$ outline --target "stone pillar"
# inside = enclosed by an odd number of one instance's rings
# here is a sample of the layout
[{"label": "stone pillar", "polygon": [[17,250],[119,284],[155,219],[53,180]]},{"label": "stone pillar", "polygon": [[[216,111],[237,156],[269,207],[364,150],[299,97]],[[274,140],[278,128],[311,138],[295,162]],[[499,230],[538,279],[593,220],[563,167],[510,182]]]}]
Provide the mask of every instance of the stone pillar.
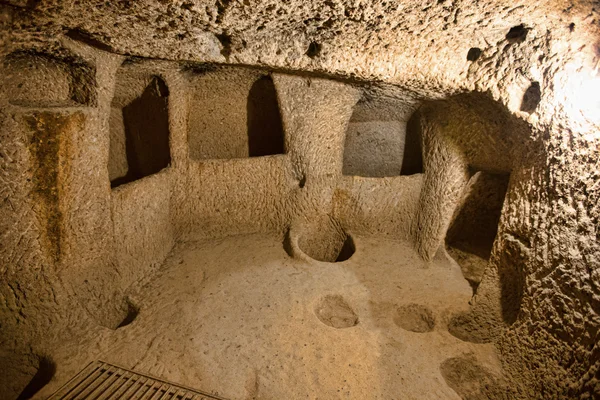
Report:
[{"label": "stone pillar", "polygon": [[332,201],[333,193],[342,174],[344,144],[346,131],[354,106],[359,98],[359,92],[352,86],[342,83],[328,80],[278,74],[274,74],[273,79],[276,87],[285,134],[285,147],[291,161],[294,173],[298,181],[298,189],[291,197],[292,220],[301,216],[308,218],[316,214],[330,214],[332,210]]},{"label": "stone pillar", "polygon": [[422,145],[424,168],[424,179],[420,197],[417,215],[416,238],[416,248],[420,256],[426,260],[431,260],[443,243],[454,212],[469,178],[468,164],[465,156],[457,144],[444,135],[442,123],[435,119],[426,120],[422,118],[421,123]]}]

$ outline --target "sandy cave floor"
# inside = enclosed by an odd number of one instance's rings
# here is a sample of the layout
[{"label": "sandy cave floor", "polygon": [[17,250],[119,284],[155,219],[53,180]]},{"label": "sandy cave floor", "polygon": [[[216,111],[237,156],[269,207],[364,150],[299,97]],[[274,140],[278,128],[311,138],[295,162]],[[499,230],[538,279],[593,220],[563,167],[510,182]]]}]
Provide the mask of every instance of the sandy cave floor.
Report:
[{"label": "sandy cave floor", "polygon": [[[65,344],[52,355],[57,367],[55,379],[37,395],[44,399],[93,360],[99,359],[232,399],[457,399],[461,397],[448,385],[448,376],[460,376],[461,371],[447,370],[477,364],[494,375],[500,375],[500,364],[493,345],[462,342],[447,332],[447,323],[453,314],[467,309],[472,290],[456,263],[442,255],[426,266],[409,244],[377,238],[355,237],[356,253],[343,263],[307,263],[289,257],[283,249],[282,238],[276,235],[256,234],[178,243],[155,275],[129,290],[129,298],[140,310],[134,322],[115,330],[93,327],[83,342]],[[446,380],[439,367],[451,357],[463,362],[446,363]],[[465,382],[475,387],[482,382]]]}]

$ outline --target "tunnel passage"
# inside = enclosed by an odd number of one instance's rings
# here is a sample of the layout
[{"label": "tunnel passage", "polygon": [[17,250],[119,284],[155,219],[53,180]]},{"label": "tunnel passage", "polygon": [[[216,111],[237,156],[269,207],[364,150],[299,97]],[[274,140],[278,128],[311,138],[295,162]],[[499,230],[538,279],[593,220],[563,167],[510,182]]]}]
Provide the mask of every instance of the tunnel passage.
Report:
[{"label": "tunnel passage", "polygon": [[481,280],[483,273],[492,253],[492,248],[498,229],[502,208],[506,194],[509,178],[509,174],[494,174],[479,171],[474,174],[469,181],[462,199],[454,214],[453,219],[446,235],[446,246],[449,253],[461,267],[464,276],[475,291]]},{"label": "tunnel passage", "polygon": [[111,111],[109,123],[110,129],[110,141],[108,169],[112,188],[131,182],[156,173],[170,165],[168,99],[169,91],[164,81],[159,76],[129,76],[126,72],[117,76],[115,95],[111,107]]},{"label": "tunnel passage", "polygon": [[344,148],[343,167],[342,174],[369,177],[383,177],[403,175],[410,175],[422,172],[422,160],[418,124],[415,118],[408,119],[412,110],[406,103],[396,100],[369,97],[361,99],[355,106],[347,130]]},{"label": "tunnel passage", "polygon": [[532,148],[529,128],[525,122],[514,117],[504,107],[483,93],[471,93],[458,95],[446,100],[427,103],[416,112],[422,138],[423,156],[425,176],[420,196],[416,230],[417,250],[424,259],[431,260],[444,241],[454,214],[464,194],[473,171],[482,171],[490,174],[507,175],[522,162]]},{"label": "tunnel passage", "polygon": [[194,160],[217,159],[228,159],[267,156],[285,153],[283,128],[276,91],[272,78],[268,73],[244,68],[223,68],[201,73],[191,73],[192,94],[190,104],[188,124],[188,141],[190,158]]},{"label": "tunnel passage", "polygon": [[508,178],[519,171],[539,149],[531,139],[530,129],[526,122],[515,117],[503,106],[485,94],[470,93],[427,104],[418,111],[421,130],[425,173],[417,212],[416,241],[417,250],[423,259],[431,260],[444,243],[448,246],[450,255],[460,264],[464,275],[476,293],[477,300],[469,312],[456,314],[448,324],[449,332],[461,340],[478,343],[489,342],[506,326],[515,322],[520,310],[524,287],[522,270],[525,262],[527,250],[518,239],[515,245],[512,235],[500,228],[502,210],[509,206],[503,204],[515,186]]}]

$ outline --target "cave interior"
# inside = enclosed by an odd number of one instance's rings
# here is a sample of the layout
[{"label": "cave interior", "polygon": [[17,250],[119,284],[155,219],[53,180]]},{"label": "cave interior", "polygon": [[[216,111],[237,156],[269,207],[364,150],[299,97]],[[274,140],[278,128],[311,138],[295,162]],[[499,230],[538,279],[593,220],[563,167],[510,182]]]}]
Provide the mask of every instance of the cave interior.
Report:
[{"label": "cave interior", "polygon": [[344,0],[299,2],[245,1],[72,2],[7,0],[0,5],[0,75],[0,154],[2,203],[0,213],[0,399],[301,399],[495,399],[600,398],[600,81],[600,7],[592,0],[565,8],[556,2],[454,1],[401,2]]}]

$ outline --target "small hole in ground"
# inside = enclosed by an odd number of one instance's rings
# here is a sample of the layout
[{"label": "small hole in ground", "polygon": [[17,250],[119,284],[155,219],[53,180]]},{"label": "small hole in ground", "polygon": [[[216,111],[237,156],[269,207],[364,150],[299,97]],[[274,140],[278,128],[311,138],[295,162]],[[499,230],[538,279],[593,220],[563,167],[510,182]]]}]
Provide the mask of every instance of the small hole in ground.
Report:
[{"label": "small hole in ground", "polygon": [[337,258],[336,258],[335,262],[342,262],[347,260],[354,254],[355,250],[354,242],[350,236],[347,236],[339,253]]},{"label": "small hole in ground", "polygon": [[424,306],[417,304],[410,304],[399,307],[394,318],[394,323],[398,326],[408,331],[420,333],[430,332],[434,329],[435,323],[435,319],[431,310]]},{"label": "small hole in ground", "polygon": [[125,317],[117,327],[116,329],[118,329],[126,326],[132,323],[137,317],[139,313],[139,308],[133,304],[128,300],[127,301],[127,313]]},{"label": "small hole in ground", "polygon": [[322,323],[331,327],[339,329],[352,327],[358,325],[358,317],[354,311],[340,295],[328,295],[319,302],[315,309],[315,314]]},{"label": "small hole in ground", "polygon": [[323,47],[317,42],[314,41],[310,43],[306,52],[306,55],[311,58],[313,58],[319,55],[321,51],[321,47]]},{"label": "small hole in ground", "polygon": [[525,41],[529,29],[524,26],[524,24],[520,24],[520,25],[512,27],[506,35],[506,39],[507,39],[509,43],[521,43]]},{"label": "small hole in ground", "polygon": [[48,384],[53,377],[56,371],[56,366],[54,362],[48,357],[43,356],[39,358],[39,363],[37,371],[27,385],[22,391],[17,398],[17,400],[24,400],[32,398],[35,394],[39,392],[44,386]]}]

